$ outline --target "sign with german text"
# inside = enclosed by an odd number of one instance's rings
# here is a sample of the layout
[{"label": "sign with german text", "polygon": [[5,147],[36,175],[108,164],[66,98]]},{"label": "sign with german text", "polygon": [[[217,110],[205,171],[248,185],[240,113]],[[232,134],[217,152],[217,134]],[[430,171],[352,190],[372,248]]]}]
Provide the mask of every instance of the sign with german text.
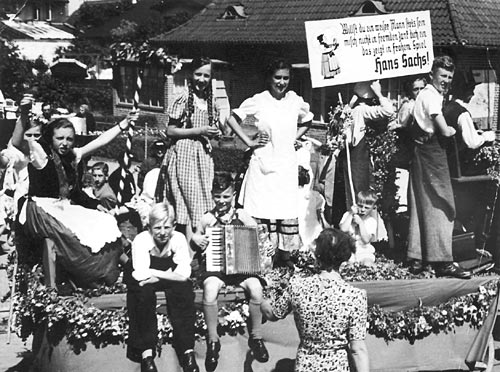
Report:
[{"label": "sign with german text", "polygon": [[312,21],[305,22],[310,71],[313,88],[380,79],[425,73],[430,71],[433,58],[433,46],[431,24],[429,11],[412,12]]}]

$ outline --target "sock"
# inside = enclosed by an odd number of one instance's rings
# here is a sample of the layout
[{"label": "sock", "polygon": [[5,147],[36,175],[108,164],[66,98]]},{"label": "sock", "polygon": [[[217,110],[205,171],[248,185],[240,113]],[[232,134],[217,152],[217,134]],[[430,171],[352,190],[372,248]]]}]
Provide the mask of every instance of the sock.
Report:
[{"label": "sock", "polygon": [[152,349],[147,349],[142,352],[142,359],[145,359],[147,357],[152,357],[153,355]]},{"label": "sock", "polygon": [[218,320],[218,306],[217,301],[209,302],[203,301],[203,310],[205,321],[207,326],[208,340],[213,342],[218,341],[219,337],[217,332]]},{"label": "sock", "polygon": [[254,300],[250,300],[249,303],[250,331],[249,329],[250,336],[254,339],[262,339],[262,320],[261,303]]}]

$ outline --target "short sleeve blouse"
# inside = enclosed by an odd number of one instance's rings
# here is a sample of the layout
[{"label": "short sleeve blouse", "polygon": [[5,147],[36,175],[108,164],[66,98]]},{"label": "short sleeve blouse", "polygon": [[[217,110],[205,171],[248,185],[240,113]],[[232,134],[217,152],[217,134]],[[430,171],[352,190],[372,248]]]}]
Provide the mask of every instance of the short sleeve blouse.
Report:
[{"label": "short sleeve blouse", "polygon": [[[189,92],[186,90],[176,98],[168,110],[168,115],[169,119],[173,119],[172,123],[169,120],[169,125],[175,125],[179,127],[185,128],[187,123],[188,104]],[[219,107],[215,101],[213,104],[213,115],[214,123],[218,124],[219,120]],[[208,112],[208,105],[204,105],[198,104],[196,99],[193,99],[193,104],[196,109],[204,112]]]},{"label": "short sleeve blouse", "polygon": [[[242,121],[248,116],[253,116],[259,119],[262,108],[268,106],[268,102],[274,99],[270,93],[266,90],[247,99],[241,104],[239,108],[233,110],[233,113],[237,115]],[[299,108],[297,123],[304,123],[312,120],[314,115],[310,110],[310,105],[293,91],[288,91],[283,99],[284,101],[288,101],[295,106]]]}]

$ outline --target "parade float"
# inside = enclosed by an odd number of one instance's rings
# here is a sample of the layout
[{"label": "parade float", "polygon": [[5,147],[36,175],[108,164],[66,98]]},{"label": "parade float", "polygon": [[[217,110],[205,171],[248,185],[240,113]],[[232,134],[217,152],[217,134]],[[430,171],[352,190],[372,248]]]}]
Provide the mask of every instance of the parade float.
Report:
[{"label": "parade float", "polygon": [[[498,276],[486,273],[475,276],[470,280],[436,278],[432,273],[412,274],[398,261],[388,258],[405,247],[388,248],[387,243],[379,245],[375,267],[365,267],[355,264],[343,266],[340,273],[345,280],[367,291],[369,307],[367,344],[369,352],[371,371],[448,370],[491,370],[494,360],[493,334],[498,306]],[[24,339],[31,337],[34,356],[34,369],[38,371],[139,371],[139,365],[128,360],[125,355],[128,330],[126,303],[126,286],[119,281],[114,286],[83,290],[74,289],[64,296],[63,291],[43,286],[41,266],[20,266],[16,275],[18,289],[13,299],[14,308],[11,330]],[[264,326],[264,337],[271,356],[269,362],[262,364],[254,361],[247,347],[246,321],[248,317],[248,305],[242,290],[228,287],[219,294],[219,332],[221,336],[222,350],[218,371],[293,371],[293,363],[299,340],[292,315],[275,323],[267,322]],[[396,216],[397,197],[394,186],[394,168],[391,161],[397,149],[397,137],[394,133],[369,131],[369,140],[375,164],[377,190],[388,203],[378,206],[386,219]],[[158,368],[173,371],[181,371],[171,345],[172,329],[166,314],[165,299],[162,293],[158,293]],[[201,309],[202,289],[196,289],[196,352],[198,364],[204,366],[206,328]],[[286,286],[293,272],[282,269],[272,269],[265,274],[267,284],[266,293],[267,297],[279,296]],[[340,140],[335,132],[350,119],[348,110],[342,106],[332,109],[331,121],[326,142],[333,151]],[[476,161],[486,162],[490,180],[498,180],[497,172],[500,155],[498,144],[481,149]],[[310,275],[315,272],[314,261],[308,250],[297,251],[293,258],[297,275]]]},{"label": "parade float", "polygon": [[[379,253],[374,267],[362,267],[356,264],[342,267],[341,274],[345,280],[367,291],[369,308],[367,344],[371,371],[466,370],[492,370],[494,359],[493,333],[498,309],[498,276],[491,274],[476,275],[470,280],[436,278],[432,273],[413,275],[397,261]],[[141,366],[126,359],[128,324],[126,304],[126,288],[120,281],[113,286],[86,290],[76,289],[65,295],[60,290],[44,287],[40,266],[19,266],[14,275],[16,284],[12,299],[13,307],[10,329],[23,339],[31,338],[34,357],[33,369],[40,372],[69,371],[138,371]],[[267,322],[264,326],[264,336],[271,358],[267,363],[256,363],[248,350],[246,327],[249,307],[242,291],[229,286],[219,294],[219,333],[221,337],[222,348],[218,371],[291,372],[299,340],[292,315],[275,323]],[[388,221],[395,217],[397,202],[394,183],[395,171],[391,161],[396,151],[397,134],[372,128],[368,132],[368,139],[375,166],[376,189],[384,203],[379,205],[383,218]],[[158,292],[158,325],[157,365],[160,370],[181,371],[171,345],[172,329],[165,311],[165,298]],[[333,110],[326,143],[332,152],[346,140],[338,132],[349,119],[349,112],[343,104]],[[204,365],[206,328],[201,309],[202,290],[196,289],[197,310],[195,351],[199,367]],[[293,273],[282,269],[275,269],[264,274],[267,281],[266,293],[268,297],[279,296]],[[499,147],[495,144],[482,149],[476,161],[486,162],[490,179],[498,179]],[[315,271],[310,254],[306,251],[301,251],[292,256],[298,275],[311,275]],[[178,61],[164,57],[164,50],[144,50],[139,55],[144,64],[150,59],[163,60],[175,70]],[[137,59],[137,51],[126,47],[116,49],[115,59],[122,60]],[[133,132],[126,134],[131,146]],[[403,246],[392,249],[405,251]]]},{"label": "parade float", "polygon": [[[496,317],[498,302],[497,289],[498,277],[493,275],[478,276],[466,281],[457,279],[438,279],[429,274],[414,276],[399,264],[378,255],[376,266],[368,268],[355,265],[345,266],[341,271],[342,276],[354,285],[367,291],[369,304],[367,345],[369,350],[371,371],[389,371],[467,369],[468,364],[472,370],[492,370],[494,349],[491,335]],[[39,269],[26,271],[20,270],[17,274],[20,290],[16,295],[12,330],[24,340],[31,336],[34,356],[33,366],[35,371],[137,371],[140,367],[125,357],[128,324],[127,317],[125,288],[120,282],[111,287],[88,290],[78,290],[68,296],[62,296],[55,290],[40,284]],[[219,332],[221,336],[222,350],[218,371],[293,371],[293,362],[299,340],[292,315],[275,323],[267,322],[264,326],[264,337],[271,356],[269,362],[262,364],[254,361],[247,348],[246,320],[248,316],[248,305],[242,291],[229,287],[219,295]],[[171,345],[172,329],[165,312],[165,298],[158,292],[158,368],[171,371],[181,371]],[[202,292],[199,288],[196,292],[197,315],[196,322],[196,354],[200,367],[204,362],[206,328],[201,310]],[[274,269],[266,274],[268,297],[279,296],[293,272],[282,269]],[[311,275],[314,271],[311,255],[304,252],[294,255],[294,261],[301,275]]]}]

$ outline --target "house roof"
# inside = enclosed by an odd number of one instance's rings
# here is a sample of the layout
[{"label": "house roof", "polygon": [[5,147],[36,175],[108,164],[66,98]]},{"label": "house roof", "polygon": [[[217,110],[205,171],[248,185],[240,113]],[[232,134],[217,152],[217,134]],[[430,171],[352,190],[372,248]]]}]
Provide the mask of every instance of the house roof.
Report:
[{"label": "house roof", "polygon": [[[153,42],[164,44],[208,43],[239,44],[245,43],[256,44],[306,43],[304,22],[307,21],[348,17],[366,1],[362,0],[220,0],[215,0],[189,21],[175,29],[153,38]],[[429,10],[431,17],[434,44],[443,46],[452,45],[463,45],[471,47],[500,47],[500,8],[498,0],[387,0],[383,2],[387,11],[396,13]],[[220,18],[230,6],[243,5],[246,18],[236,17],[229,19]]]},{"label": "house roof", "polygon": [[51,40],[70,40],[74,39],[74,35],[58,28],[45,21],[32,21],[26,22],[14,20],[2,20],[1,22],[6,28],[0,27],[1,32],[15,39]]}]

